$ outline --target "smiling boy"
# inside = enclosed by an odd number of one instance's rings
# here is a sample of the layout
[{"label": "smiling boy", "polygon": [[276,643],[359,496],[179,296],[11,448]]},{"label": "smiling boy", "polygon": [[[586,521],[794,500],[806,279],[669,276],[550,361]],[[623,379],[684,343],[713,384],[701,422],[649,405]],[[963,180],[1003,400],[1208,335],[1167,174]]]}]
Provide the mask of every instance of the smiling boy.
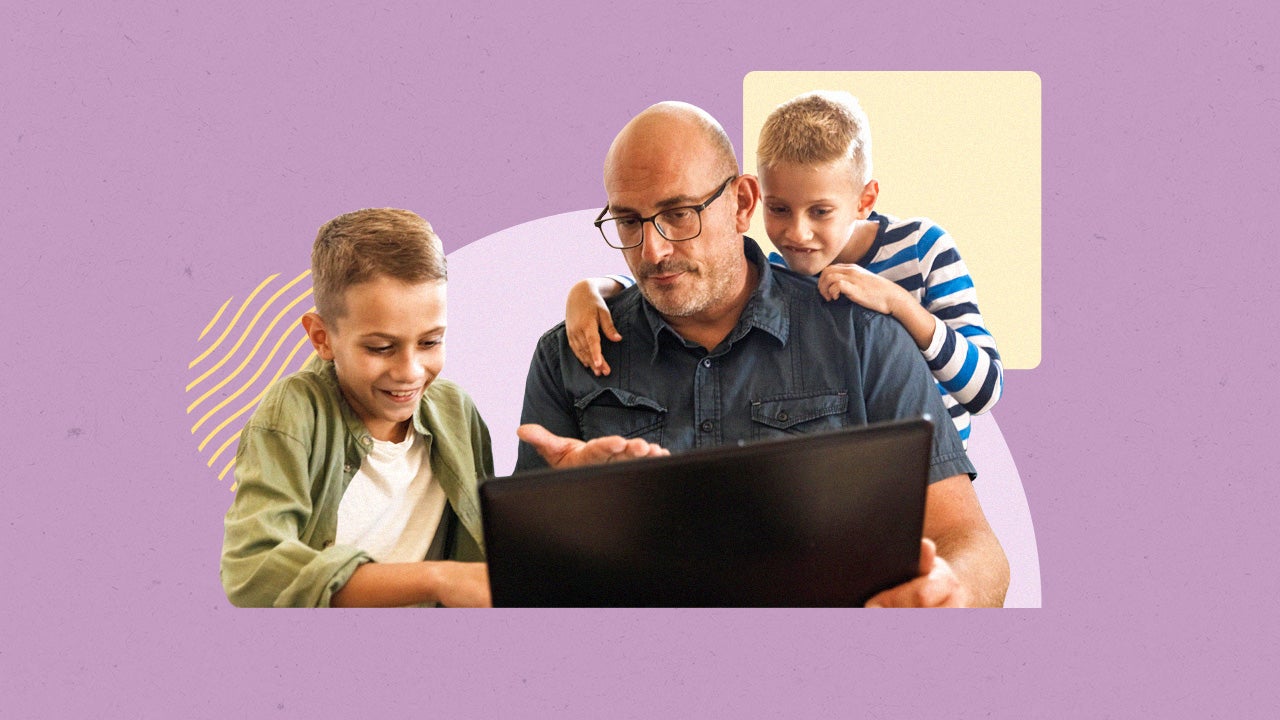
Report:
[{"label": "smiling boy", "polygon": [[443,365],[446,324],[446,265],[441,243],[426,220],[405,210],[375,209],[344,214],[321,227],[311,256],[316,308],[301,321],[319,357],[269,389],[241,435],[236,461],[237,494],[226,516],[220,578],[231,602],[241,606],[396,606],[409,605],[486,606],[490,604],[476,487],[477,479],[493,473],[490,434],[470,398],[459,387],[437,377]]}]

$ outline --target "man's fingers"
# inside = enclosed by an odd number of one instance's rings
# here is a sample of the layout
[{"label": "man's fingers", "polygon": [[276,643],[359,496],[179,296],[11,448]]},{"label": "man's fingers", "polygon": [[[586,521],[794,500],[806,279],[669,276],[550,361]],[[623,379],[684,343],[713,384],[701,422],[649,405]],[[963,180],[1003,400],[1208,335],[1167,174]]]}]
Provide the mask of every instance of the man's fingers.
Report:
[{"label": "man's fingers", "polygon": [[602,438],[599,440],[613,440],[620,441],[612,448],[613,452],[605,461],[616,461],[649,457],[662,457],[670,454],[668,450],[655,443],[651,443],[641,438],[623,439],[619,437],[612,438]]},{"label": "man's fingers", "polygon": [[537,424],[523,424],[516,429],[519,439],[534,447],[537,452],[550,464],[555,465],[557,460],[572,447],[574,441],[553,434],[542,426]]},{"label": "man's fingers", "polygon": [[554,437],[551,433],[542,426],[538,424],[529,423],[518,426],[517,433],[519,439],[531,445],[537,446],[543,442],[549,437]]},{"label": "man's fingers", "polygon": [[935,563],[936,553],[936,545],[930,538],[922,538],[921,543],[918,574],[922,576],[928,575],[933,569]]},{"label": "man's fingers", "polygon": [[903,584],[883,591],[874,596],[864,605],[868,608],[894,608],[917,607],[921,606],[920,599],[921,588],[925,581],[924,577],[918,577]]},{"label": "man's fingers", "polygon": [[921,543],[917,577],[908,582],[877,594],[866,603],[867,608],[940,607],[959,607],[965,605],[965,596],[958,580],[946,562],[936,555],[936,545],[931,539],[922,538]]},{"label": "man's fingers", "polygon": [[617,456],[624,453],[628,441],[620,436],[607,436],[600,438],[596,438],[586,442],[572,464],[577,465],[606,463],[615,460]]},{"label": "man's fingers", "polygon": [[627,443],[625,454],[629,457],[637,458],[649,456],[654,445],[641,438],[631,438]]},{"label": "man's fingers", "polygon": [[641,438],[626,439],[620,436],[608,436],[585,441],[557,436],[538,424],[525,424],[517,428],[518,437],[533,447],[552,467],[568,467],[647,457],[659,457],[669,455],[669,451],[654,443],[650,443]]},{"label": "man's fingers", "polygon": [[937,607],[949,605],[953,590],[946,581],[929,576],[923,576],[877,594],[866,603],[866,608],[898,608]]}]

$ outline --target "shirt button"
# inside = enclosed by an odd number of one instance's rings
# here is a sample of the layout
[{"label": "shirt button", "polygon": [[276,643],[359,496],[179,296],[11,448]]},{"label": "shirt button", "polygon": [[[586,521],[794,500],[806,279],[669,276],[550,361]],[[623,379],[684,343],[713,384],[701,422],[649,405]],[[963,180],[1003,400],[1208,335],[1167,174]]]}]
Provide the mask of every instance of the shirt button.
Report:
[{"label": "shirt button", "polygon": [[786,422],[789,418],[788,412],[781,411],[777,414],[776,419],[781,422]]},{"label": "shirt button", "polygon": [[714,428],[714,423],[709,420],[704,420],[700,425],[701,432],[711,433]]},{"label": "shirt button", "polygon": [[701,363],[704,368],[710,368],[712,365],[712,360],[709,358],[704,358]]}]

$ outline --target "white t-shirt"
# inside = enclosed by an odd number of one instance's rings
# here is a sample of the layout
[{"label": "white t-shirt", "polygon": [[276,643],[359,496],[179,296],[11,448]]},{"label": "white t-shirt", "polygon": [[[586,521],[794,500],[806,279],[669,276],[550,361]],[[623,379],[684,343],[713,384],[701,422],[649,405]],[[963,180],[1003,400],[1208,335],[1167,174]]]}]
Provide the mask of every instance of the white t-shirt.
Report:
[{"label": "white t-shirt", "polygon": [[374,439],[372,447],[349,484],[339,504],[336,543],[359,547],[379,562],[407,562],[423,560],[436,533],[446,502],[444,491],[432,476],[426,443],[422,436],[410,429],[404,441],[399,443]]}]

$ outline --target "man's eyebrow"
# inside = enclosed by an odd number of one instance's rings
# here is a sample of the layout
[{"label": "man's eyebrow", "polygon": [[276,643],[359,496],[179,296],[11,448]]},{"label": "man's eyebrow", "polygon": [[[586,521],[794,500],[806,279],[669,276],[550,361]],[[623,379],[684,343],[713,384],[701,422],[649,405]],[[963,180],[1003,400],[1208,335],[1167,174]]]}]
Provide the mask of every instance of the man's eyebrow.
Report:
[{"label": "man's eyebrow", "polygon": [[700,202],[698,197],[686,195],[678,195],[660,201],[654,206],[660,210],[672,207],[688,205],[696,205]]},{"label": "man's eyebrow", "polygon": [[[699,204],[700,200],[698,197],[687,195],[676,195],[659,201],[653,206],[659,211],[680,206],[693,206]],[[610,203],[608,207],[609,216],[634,215],[640,215],[639,211],[629,207],[617,205]]]}]

